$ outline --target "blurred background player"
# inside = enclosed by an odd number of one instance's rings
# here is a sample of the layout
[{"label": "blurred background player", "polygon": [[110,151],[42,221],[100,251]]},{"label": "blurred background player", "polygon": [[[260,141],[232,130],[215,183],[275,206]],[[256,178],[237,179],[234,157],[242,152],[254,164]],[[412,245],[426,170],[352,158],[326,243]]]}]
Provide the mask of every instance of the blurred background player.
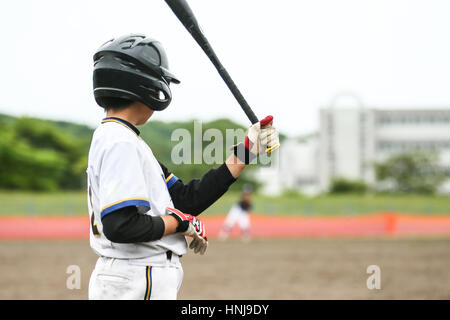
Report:
[{"label": "blurred background player", "polygon": [[223,226],[221,230],[219,235],[219,239],[224,240],[228,238],[230,232],[236,223],[240,230],[241,239],[245,241],[250,241],[250,211],[252,207],[252,199],[253,187],[248,184],[244,184],[242,192],[239,202],[232,207],[229,212],[226,218]]}]

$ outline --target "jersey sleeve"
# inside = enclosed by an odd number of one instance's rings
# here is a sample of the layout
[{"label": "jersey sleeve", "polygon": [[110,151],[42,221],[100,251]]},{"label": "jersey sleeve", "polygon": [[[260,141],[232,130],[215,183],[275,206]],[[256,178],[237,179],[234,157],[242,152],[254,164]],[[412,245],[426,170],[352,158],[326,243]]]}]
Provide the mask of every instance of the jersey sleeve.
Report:
[{"label": "jersey sleeve", "polygon": [[179,178],[169,171],[164,165],[159,162],[157,163],[159,163],[164,175],[165,180],[167,187],[169,190],[174,186],[177,181],[179,181]]},{"label": "jersey sleeve", "polygon": [[225,163],[220,166],[221,167],[211,169],[200,179],[194,179],[186,184],[171,173],[169,171],[165,166],[160,163],[162,169],[166,179],[167,186],[175,207],[180,210],[195,216],[199,215],[221,197],[236,180],[231,174]]},{"label": "jersey sleeve", "polygon": [[101,211],[100,214],[101,218],[110,213],[117,210],[128,206],[145,207],[147,212],[150,208],[150,204],[146,192],[147,188],[145,182],[142,165],[136,146],[132,142],[122,141],[113,144],[104,152],[99,171],[99,194]]}]

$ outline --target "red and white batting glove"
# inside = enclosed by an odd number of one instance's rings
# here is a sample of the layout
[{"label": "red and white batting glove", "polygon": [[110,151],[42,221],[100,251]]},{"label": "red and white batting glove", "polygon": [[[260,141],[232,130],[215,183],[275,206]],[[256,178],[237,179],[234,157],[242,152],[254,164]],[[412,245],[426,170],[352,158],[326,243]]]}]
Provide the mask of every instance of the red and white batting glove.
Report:
[{"label": "red and white batting glove", "polygon": [[166,213],[176,218],[179,224],[176,231],[193,238],[189,246],[189,248],[194,250],[194,253],[199,253],[203,255],[206,251],[208,244],[206,233],[206,228],[204,224],[197,218],[189,214],[184,213],[174,208],[166,207]]},{"label": "red and white batting glove", "polygon": [[261,154],[265,152],[269,154],[276,150],[280,147],[278,131],[273,126],[273,116],[269,115],[257,123],[250,126],[248,133],[243,143],[233,146],[234,153],[239,160],[246,164],[248,164]]}]

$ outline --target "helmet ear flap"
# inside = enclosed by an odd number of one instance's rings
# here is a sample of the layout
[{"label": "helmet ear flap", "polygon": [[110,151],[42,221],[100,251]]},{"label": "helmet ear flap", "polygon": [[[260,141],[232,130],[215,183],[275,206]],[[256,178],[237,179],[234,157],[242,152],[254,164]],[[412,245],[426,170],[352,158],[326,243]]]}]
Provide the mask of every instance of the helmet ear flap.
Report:
[{"label": "helmet ear flap", "polygon": [[170,89],[166,81],[157,81],[157,87],[154,81],[151,86],[146,86],[141,84],[140,87],[144,91],[147,98],[150,102],[150,108],[159,111],[164,110],[170,103],[172,99],[172,94]]}]

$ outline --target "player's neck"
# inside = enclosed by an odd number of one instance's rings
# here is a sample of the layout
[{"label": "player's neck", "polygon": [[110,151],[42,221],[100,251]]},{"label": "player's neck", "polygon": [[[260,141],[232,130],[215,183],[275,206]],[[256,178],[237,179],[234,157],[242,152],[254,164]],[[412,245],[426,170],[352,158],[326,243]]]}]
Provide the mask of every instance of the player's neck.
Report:
[{"label": "player's neck", "polygon": [[132,105],[123,109],[117,110],[108,110],[106,117],[113,117],[122,119],[136,126],[145,124],[150,117],[153,113],[153,110],[151,110],[145,106],[137,103],[133,103]]},{"label": "player's neck", "polygon": [[127,109],[123,110],[117,111],[108,111],[106,115],[108,117],[112,117],[121,119],[126,121],[136,126],[138,121],[137,122],[137,117],[133,117],[133,115],[128,112],[127,111],[126,113]]}]

